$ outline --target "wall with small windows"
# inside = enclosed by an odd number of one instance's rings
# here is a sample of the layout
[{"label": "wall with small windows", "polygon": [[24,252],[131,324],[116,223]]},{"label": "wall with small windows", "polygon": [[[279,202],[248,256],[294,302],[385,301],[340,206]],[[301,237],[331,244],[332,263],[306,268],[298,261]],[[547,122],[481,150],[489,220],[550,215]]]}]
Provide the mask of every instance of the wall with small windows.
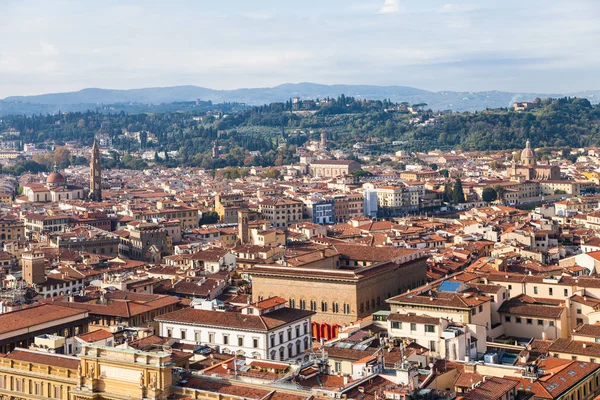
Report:
[{"label": "wall with small windows", "polygon": [[561,338],[567,338],[569,334],[569,327],[566,310],[557,318],[545,316],[539,316],[517,315],[506,313],[500,313],[504,330],[504,334],[508,336],[524,338],[529,338],[549,340]]},{"label": "wall with small windows", "polygon": [[184,343],[207,345],[224,354],[235,354],[251,358],[284,361],[304,358],[304,351],[310,348],[312,343],[311,324],[310,318],[305,318],[268,331],[255,331],[249,328],[245,329],[240,329],[200,324],[193,324],[177,322],[160,322],[159,332],[161,336],[176,339]]}]

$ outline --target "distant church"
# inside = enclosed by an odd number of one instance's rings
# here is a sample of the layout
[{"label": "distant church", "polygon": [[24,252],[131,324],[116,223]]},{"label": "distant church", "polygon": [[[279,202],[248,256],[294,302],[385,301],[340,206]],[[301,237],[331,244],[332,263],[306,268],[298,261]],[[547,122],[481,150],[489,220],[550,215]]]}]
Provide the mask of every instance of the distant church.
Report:
[{"label": "distant church", "polygon": [[548,165],[537,165],[535,153],[531,146],[530,141],[527,140],[525,149],[522,150],[520,160],[520,165],[517,165],[513,157],[511,168],[507,171],[509,176],[511,179],[520,181],[527,180],[560,180],[560,169],[558,166]]},{"label": "distant church", "polygon": [[101,173],[101,161],[99,147],[96,140],[94,140],[91,153],[90,166],[90,191],[89,196],[93,201],[102,202],[101,185],[102,180]]},{"label": "distant church", "polygon": [[52,171],[48,176],[45,183],[32,183],[23,185],[23,195],[25,195],[30,202],[56,202],[64,200],[72,200],[83,199],[83,188],[75,185],[69,185],[63,175],[56,171]]}]

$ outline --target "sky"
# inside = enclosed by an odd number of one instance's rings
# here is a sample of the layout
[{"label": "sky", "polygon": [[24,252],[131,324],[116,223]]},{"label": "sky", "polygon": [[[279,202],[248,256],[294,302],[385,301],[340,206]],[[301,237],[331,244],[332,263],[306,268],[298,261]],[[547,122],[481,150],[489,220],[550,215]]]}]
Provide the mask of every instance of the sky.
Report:
[{"label": "sky", "polygon": [[410,86],[430,90],[480,91],[489,90],[546,93],[565,93],[600,89],[600,0],[317,0],[290,1],[286,0],[143,0],[0,0],[0,97],[71,91],[92,87],[121,89],[189,84],[218,89],[231,89],[247,87],[269,87],[284,83],[303,82]]}]

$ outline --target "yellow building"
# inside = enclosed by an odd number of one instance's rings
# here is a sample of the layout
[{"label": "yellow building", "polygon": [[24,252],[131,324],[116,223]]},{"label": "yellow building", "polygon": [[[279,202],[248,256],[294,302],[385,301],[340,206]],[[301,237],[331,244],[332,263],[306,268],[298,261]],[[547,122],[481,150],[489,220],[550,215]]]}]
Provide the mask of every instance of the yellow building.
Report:
[{"label": "yellow building", "polygon": [[172,392],[172,371],[171,354],[163,351],[152,352],[88,345],[84,345],[79,357],[56,354],[18,348],[0,359],[0,395],[8,399],[24,399],[31,400],[45,398],[76,400],[92,400],[134,398],[143,399],[166,399]]}]

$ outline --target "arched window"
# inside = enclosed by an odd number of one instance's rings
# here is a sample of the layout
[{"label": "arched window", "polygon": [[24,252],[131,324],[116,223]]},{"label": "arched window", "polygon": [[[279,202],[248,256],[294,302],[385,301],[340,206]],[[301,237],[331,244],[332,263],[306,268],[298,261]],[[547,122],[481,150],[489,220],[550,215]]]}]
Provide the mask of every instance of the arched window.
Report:
[{"label": "arched window", "polygon": [[317,304],[315,300],[311,300],[310,303],[310,310],[313,311],[317,311]]},{"label": "arched window", "polygon": [[335,313],[339,313],[339,304],[336,302],[335,301],[332,305],[332,311]]},{"label": "arched window", "polygon": [[280,347],[279,352],[279,359],[280,361],[284,361],[285,359],[285,347]]},{"label": "arched window", "polygon": [[289,301],[289,307],[291,308],[295,308],[295,300],[294,298],[290,298]]},{"label": "arched window", "polygon": [[276,352],[275,350],[271,350],[270,355],[270,359],[272,360],[276,360]]},{"label": "arched window", "polygon": [[328,310],[328,303],[326,301],[322,301],[321,304],[321,308],[322,312],[327,312]]}]

